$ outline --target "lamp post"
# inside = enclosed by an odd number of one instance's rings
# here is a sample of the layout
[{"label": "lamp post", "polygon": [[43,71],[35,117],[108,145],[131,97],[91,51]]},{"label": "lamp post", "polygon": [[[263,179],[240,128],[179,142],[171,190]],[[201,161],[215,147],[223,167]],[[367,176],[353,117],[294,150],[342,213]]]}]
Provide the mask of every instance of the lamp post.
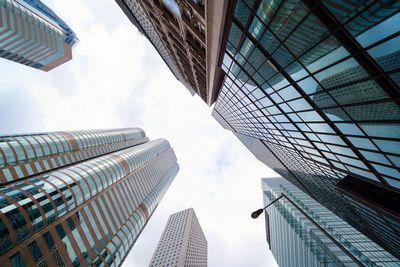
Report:
[{"label": "lamp post", "polygon": [[286,198],[296,209],[300,211],[303,216],[304,216],[310,221],[322,232],[335,244],[348,256],[357,264],[360,266],[366,266],[363,264],[341,244],[332,236],[324,229],[312,218],[306,213],[295,203],[286,195],[283,192],[281,195],[266,206],[251,213],[251,217],[254,219],[258,218],[264,211],[267,213],[266,209],[275,203],[282,198]]},{"label": "lamp post", "polygon": [[286,195],[282,193],[281,195],[270,203],[268,205],[261,209],[259,209],[253,212],[251,215],[252,218],[255,219],[259,217],[259,215],[261,215],[265,209],[272,205],[280,199],[285,196],[286,198]]}]

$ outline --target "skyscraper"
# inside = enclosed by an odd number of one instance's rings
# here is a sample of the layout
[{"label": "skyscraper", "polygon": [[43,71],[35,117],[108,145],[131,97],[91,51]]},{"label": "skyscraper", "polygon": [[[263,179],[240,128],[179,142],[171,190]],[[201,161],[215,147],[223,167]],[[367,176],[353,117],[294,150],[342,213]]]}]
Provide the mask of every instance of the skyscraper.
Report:
[{"label": "skyscraper", "polygon": [[[206,75],[215,73],[214,68],[212,72],[207,71],[207,66],[216,66],[205,62],[211,61],[209,56],[206,52],[206,39],[214,40],[214,44],[218,44],[220,31],[218,21],[212,20],[213,24],[217,25],[216,30],[218,34],[214,34],[206,38],[206,26],[205,4],[205,0],[184,0],[180,1],[168,0],[156,1],[131,0],[116,0],[116,1],[131,21],[139,30],[154,46],[175,76],[180,81],[188,88],[192,95],[197,94],[209,105],[214,103],[217,95],[215,90],[210,89],[216,86],[208,84],[208,80],[214,81],[214,75],[212,79],[208,79]],[[221,16],[218,20],[222,20]]]},{"label": "skyscraper", "polygon": [[117,4],[118,4],[129,19],[137,28],[141,34],[142,34],[150,41],[168,67],[177,79],[181,81],[188,88],[193,96],[194,92],[191,87],[186,84],[176,66],[173,60],[169,54],[162,40],[159,36],[157,32],[152,23],[146,14],[146,12],[138,0],[127,1],[123,0],[116,0]]},{"label": "skyscraper", "polygon": [[65,22],[60,18],[49,8],[39,0],[5,0],[0,2],[0,56],[6,59],[10,60],[35,68],[45,71],[48,71],[72,59],[72,47],[78,40],[75,34]]},{"label": "skyscraper", "polygon": [[175,155],[167,140],[161,139],[149,141],[144,132],[138,128],[121,129],[59,132],[17,135],[0,137],[0,164],[1,168],[0,207],[0,266],[81,266],[94,265],[119,266],[124,260],[177,173],[178,169]]},{"label": "skyscraper", "polygon": [[207,241],[202,230],[193,208],[191,208],[172,214],[169,218],[159,242],[149,265],[150,267],[163,266],[175,266],[179,267],[188,266],[197,266],[202,267],[207,266]]},{"label": "skyscraper", "polygon": [[285,178],[395,255],[400,258],[400,171],[400,88],[400,60],[398,56],[400,49],[399,27],[400,17],[398,1],[373,1],[369,2],[349,1],[250,1],[229,1],[226,17],[225,37],[220,42],[218,58],[224,77],[214,109],[212,114],[223,127],[232,131],[258,158]]},{"label": "skyscraper", "polygon": [[[279,266],[289,266],[294,267],[299,266],[400,266],[400,260],[392,255],[316,201],[299,189],[282,178],[268,178],[262,180],[263,197],[265,205],[269,204],[283,193],[296,205],[294,205],[286,198],[282,198],[266,209],[266,220],[267,242]],[[313,224],[312,220],[321,227],[326,233]],[[328,235],[334,239],[337,243],[329,239]],[[301,211],[305,212],[309,217],[305,216]]]}]

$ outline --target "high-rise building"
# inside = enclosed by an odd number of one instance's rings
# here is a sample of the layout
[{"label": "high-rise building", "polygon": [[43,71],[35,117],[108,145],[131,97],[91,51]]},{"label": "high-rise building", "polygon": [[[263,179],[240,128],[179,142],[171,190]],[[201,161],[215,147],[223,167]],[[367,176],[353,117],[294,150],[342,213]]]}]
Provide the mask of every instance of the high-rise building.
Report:
[{"label": "high-rise building", "polygon": [[117,4],[121,7],[122,11],[126,14],[130,21],[136,26],[140,33],[144,35],[151,43],[159,54],[168,67],[177,79],[181,81],[188,88],[193,96],[194,92],[191,87],[186,84],[173,60],[169,54],[165,45],[161,38],[159,36],[151,21],[146,14],[145,10],[139,2],[139,0],[126,1],[124,0],[116,0]]},{"label": "high-rise building", "polygon": [[149,141],[144,132],[138,128],[77,131],[0,136],[0,266],[119,266],[124,260],[177,173],[178,167],[175,155],[167,140],[161,139]]},{"label": "high-rise building", "polygon": [[400,38],[399,34],[400,8],[398,1],[332,1],[297,0],[293,1],[258,1],[239,0],[230,1],[226,9],[224,36],[219,45],[218,65],[223,71],[223,80],[212,114],[222,126],[231,131],[262,161],[281,175],[396,256],[400,257],[400,100]]},{"label": "high-rise building", "polygon": [[[132,22],[150,41],[162,57],[177,79],[183,83],[193,95],[198,94],[204,102],[210,105],[216,101],[218,85],[222,82],[222,69],[217,67],[217,50],[223,33],[221,26],[224,22],[222,14],[227,11],[223,8],[227,4],[228,0],[218,1],[212,1],[207,10],[209,15],[206,15],[206,0],[182,0],[178,1],[172,0],[152,0],[148,1],[138,0],[116,0],[124,12]],[[206,17],[209,29],[206,34]]]},{"label": "high-rise building", "polygon": [[[266,206],[283,194],[287,196],[278,200],[266,209],[265,217],[266,221],[267,240],[269,247],[279,266],[289,266],[293,267],[312,266],[400,266],[400,260],[395,257],[333,213],[309,196],[283,178],[268,178],[262,180],[263,199]],[[314,223],[321,227],[320,230]]]},{"label": "high-rise building", "polygon": [[203,267],[207,266],[207,241],[202,230],[193,208],[190,208],[170,215],[159,242],[149,265],[150,267],[163,266],[174,266],[178,267],[193,266]]},{"label": "high-rise building", "polygon": [[65,22],[60,18],[49,8],[39,0],[5,0],[0,2],[0,56],[6,59],[10,60],[35,68],[45,71],[48,71],[72,59],[72,47],[78,40],[75,34]]}]

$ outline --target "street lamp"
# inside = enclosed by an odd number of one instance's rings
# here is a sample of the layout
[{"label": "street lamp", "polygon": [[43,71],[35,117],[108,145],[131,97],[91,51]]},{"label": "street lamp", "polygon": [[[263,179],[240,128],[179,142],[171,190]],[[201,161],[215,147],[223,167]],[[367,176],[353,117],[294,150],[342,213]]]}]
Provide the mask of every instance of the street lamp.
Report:
[{"label": "street lamp", "polygon": [[251,213],[251,217],[254,219],[258,218],[264,211],[267,213],[266,209],[275,203],[279,200],[284,197],[285,198],[298,210],[310,221],[322,232],[348,256],[356,263],[360,266],[366,266],[363,264],[341,244],[332,236],[324,229],[312,218],[306,213],[295,203],[287,196],[283,193],[281,195],[266,206]]},{"label": "street lamp", "polygon": [[266,206],[264,208],[260,209],[257,210],[252,213],[251,216],[254,220],[255,219],[259,217],[259,215],[261,215],[265,209],[272,205],[280,199],[285,196],[286,198],[286,195],[282,193],[281,196],[280,196],[274,200]]}]

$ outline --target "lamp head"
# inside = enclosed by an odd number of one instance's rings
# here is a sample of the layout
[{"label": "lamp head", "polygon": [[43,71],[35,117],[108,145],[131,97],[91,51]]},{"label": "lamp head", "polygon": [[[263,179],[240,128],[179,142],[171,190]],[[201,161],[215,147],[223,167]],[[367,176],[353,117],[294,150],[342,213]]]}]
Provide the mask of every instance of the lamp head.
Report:
[{"label": "lamp head", "polygon": [[255,211],[251,214],[251,216],[254,220],[255,219],[259,217],[259,215],[263,213],[264,209],[259,209]]}]

